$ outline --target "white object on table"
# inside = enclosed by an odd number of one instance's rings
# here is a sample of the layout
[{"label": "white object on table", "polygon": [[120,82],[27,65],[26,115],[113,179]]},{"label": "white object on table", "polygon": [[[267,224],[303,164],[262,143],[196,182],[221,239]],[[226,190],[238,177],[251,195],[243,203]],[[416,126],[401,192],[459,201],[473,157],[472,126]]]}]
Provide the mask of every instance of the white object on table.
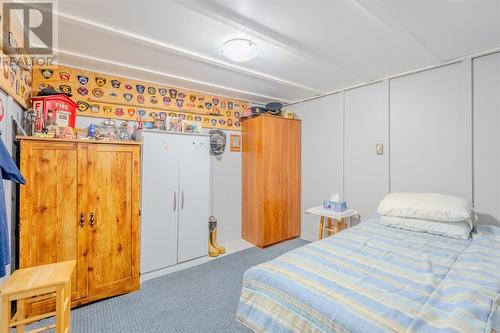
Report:
[{"label": "white object on table", "polygon": [[[306,213],[320,216],[320,226],[319,230],[318,239],[323,239],[323,230],[333,231],[330,229],[331,220],[340,221],[347,220],[347,227],[351,227],[351,218],[355,217],[360,220],[360,214],[356,211],[352,209],[349,209],[343,212],[338,212],[323,208],[323,206],[319,205],[306,210]],[[327,218],[328,222],[328,226],[326,228],[324,225],[324,219]]]}]

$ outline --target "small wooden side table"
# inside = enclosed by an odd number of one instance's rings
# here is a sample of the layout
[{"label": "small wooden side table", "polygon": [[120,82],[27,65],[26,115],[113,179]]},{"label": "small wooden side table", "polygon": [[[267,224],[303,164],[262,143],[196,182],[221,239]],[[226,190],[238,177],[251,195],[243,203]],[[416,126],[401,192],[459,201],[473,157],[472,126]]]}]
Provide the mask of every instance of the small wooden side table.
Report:
[{"label": "small wooden side table", "polygon": [[[30,333],[25,331],[25,325],[53,316],[56,316],[56,324],[34,330],[30,332],[40,332],[56,328],[55,333],[70,333],[71,282],[71,276],[76,264],[75,260],[63,262],[21,269],[14,272],[0,289],[0,296],[2,307],[2,313],[0,323],[0,333],[9,333],[11,328],[16,327],[16,331],[20,333]],[[27,318],[25,311],[25,301],[42,300],[52,297],[56,297],[56,311]],[[15,315],[11,316],[11,301],[17,301],[17,310]]]},{"label": "small wooden side table", "polygon": [[[329,237],[332,233],[334,234],[343,230],[351,226],[351,219],[354,218],[360,220],[361,218],[360,214],[356,211],[351,209],[347,210],[344,212],[337,212],[323,208],[323,206],[319,205],[306,210],[306,214],[307,213],[320,216],[320,222],[318,236],[318,240],[322,239],[325,231],[329,232]],[[326,226],[325,223],[325,217],[326,219]]]}]

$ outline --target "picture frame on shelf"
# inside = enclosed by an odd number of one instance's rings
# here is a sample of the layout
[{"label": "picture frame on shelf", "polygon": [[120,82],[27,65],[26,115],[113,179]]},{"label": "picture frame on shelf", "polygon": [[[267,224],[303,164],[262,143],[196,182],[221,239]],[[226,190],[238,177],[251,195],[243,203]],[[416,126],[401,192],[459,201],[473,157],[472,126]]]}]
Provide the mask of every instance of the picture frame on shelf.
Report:
[{"label": "picture frame on shelf", "polygon": [[182,132],[188,133],[192,133],[201,134],[202,132],[202,123],[198,121],[193,121],[183,120],[182,123]]},{"label": "picture frame on shelf", "polygon": [[166,117],[165,122],[165,126],[167,131],[176,132],[181,132],[182,130],[182,124],[181,119],[180,119],[177,117]]}]

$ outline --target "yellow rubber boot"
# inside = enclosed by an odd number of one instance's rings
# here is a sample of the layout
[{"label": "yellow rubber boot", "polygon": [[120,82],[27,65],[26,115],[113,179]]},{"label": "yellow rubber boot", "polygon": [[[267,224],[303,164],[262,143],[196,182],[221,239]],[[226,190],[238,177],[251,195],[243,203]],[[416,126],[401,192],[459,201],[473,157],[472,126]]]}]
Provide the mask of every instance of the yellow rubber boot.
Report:
[{"label": "yellow rubber boot", "polygon": [[212,243],[211,239],[212,237],[212,232],[209,232],[208,241],[208,252],[210,257],[215,257],[219,256],[219,249],[213,246]]},{"label": "yellow rubber boot", "polygon": [[217,227],[213,230],[212,235],[212,242],[211,242],[213,246],[214,247],[218,250],[220,254],[224,254],[226,251],[225,247],[222,246],[217,244]]}]

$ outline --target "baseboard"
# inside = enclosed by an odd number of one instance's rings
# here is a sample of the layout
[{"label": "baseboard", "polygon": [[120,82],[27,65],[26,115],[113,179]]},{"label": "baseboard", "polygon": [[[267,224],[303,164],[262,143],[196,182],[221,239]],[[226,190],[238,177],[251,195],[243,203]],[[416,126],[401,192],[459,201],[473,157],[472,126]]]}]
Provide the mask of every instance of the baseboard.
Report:
[{"label": "baseboard", "polygon": [[246,249],[254,247],[254,245],[242,239],[239,235],[236,239],[224,243],[220,242],[218,243],[226,248],[226,253],[217,257],[210,257],[206,256],[185,262],[161,269],[155,271],[142,274],[140,278],[141,283],[145,281],[192,267],[209,262],[216,259],[222,258],[226,256]]},{"label": "baseboard", "polygon": [[237,233],[233,234],[223,237],[218,233],[218,243],[225,243],[241,239],[241,233]]},{"label": "baseboard", "polygon": [[142,282],[162,276],[188,268],[202,264],[209,261],[208,255],[200,258],[195,259],[168,267],[164,268],[154,271],[141,274],[140,280],[142,284]]},{"label": "baseboard", "polygon": [[222,243],[218,243],[226,248],[226,253],[218,256],[216,257],[209,257],[209,260],[215,260],[234,253],[250,248],[254,247],[254,245],[240,238],[234,240]]},{"label": "baseboard", "polygon": [[302,239],[307,241],[312,242],[317,240],[316,237],[315,237],[312,235],[304,233],[302,233],[300,237]]}]

